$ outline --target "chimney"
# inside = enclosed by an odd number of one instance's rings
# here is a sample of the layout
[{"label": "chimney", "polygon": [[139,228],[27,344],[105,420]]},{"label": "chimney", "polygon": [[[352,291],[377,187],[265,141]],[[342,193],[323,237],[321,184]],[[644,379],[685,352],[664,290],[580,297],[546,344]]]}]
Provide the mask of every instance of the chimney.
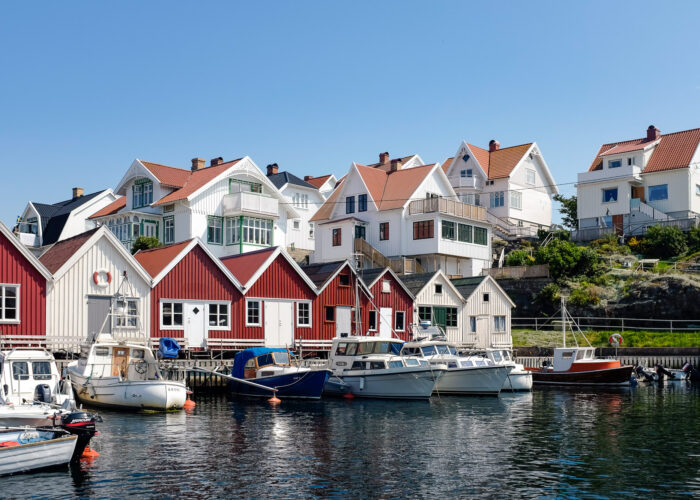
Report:
[{"label": "chimney", "polygon": [[224,163],[223,159],[222,157],[218,157],[210,160],[210,166],[216,166],[221,164]]},{"label": "chimney", "polygon": [[500,144],[497,140],[493,139],[489,142],[489,152],[493,152],[498,150],[500,146]]},{"label": "chimney", "polygon": [[390,171],[393,172],[400,170],[401,170],[402,166],[402,160],[400,159],[392,159],[391,162]]},{"label": "chimney", "polygon": [[650,125],[647,130],[647,141],[653,141],[657,140],[660,136],[661,135],[660,130],[653,125]]},{"label": "chimney", "polygon": [[193,172],[198,171],[205,168],[205,160],[202,158],[193,158],[192,160],[192,164],[191,169]]},{"label": "chimney", "polygon": [[267,167],[267,176],[273,175],[278,173],[278,164],[274,163],[272,164],[268,164]]},{"label": "chimney", "polygon": [[309,175],[305,175],[307,176],[304,176],[304,181],[308,182],[309,180],[313,179],[313,177]]},{"label": "chimney", "polygon": [[390,159],[389,153],[388,152],[384,152],[379,154],[379,162],[380,164],[385,165],[389,163]]},{"label": "chimney", "polygon": [[84,189],[80,187],[75,187],[73,188],[72,189],[72,197],[73,199],[77,198],[82,197],[84,193]]}]

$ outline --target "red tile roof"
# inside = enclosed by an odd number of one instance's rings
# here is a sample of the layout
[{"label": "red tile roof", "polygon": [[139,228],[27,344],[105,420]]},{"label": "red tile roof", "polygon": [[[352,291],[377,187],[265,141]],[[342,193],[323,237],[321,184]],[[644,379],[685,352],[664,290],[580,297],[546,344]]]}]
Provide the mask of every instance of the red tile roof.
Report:
[{"label": "red tile roof", "polygon": [[454,157],[450,157],[446,159],[445,159],[443,163],[442,162],[441,167],[444,173],[447,174],[449,168],[451,164],[454,159]]},{"label": "red tile roof", "polygon": [[318,189],[332,176],[330,175],[326,175],[324,176],[316,177],[312,177],[308,179],[304,180]]},{"label": "red tile roof", "polygon": [[276,251],[277,247],[272,247],[220,259],[223,264],[234,276],[243,287],[250,279],[259,269],[274,251]]},{"label": "red tile roof", "polygon": [[622,144],[617,145],[602,153],[600,156],[604,156],[613,155],[633,151],[642,150],[651,145],[657,141],[645,141],[640,143]]},{"label": "red tile roof", "polygon": [[213,166],[207,167],[197,171],[187,171],[189,176],[183,186],[179,189],[167,195],[152,205],[156,206],[184,199],[212,180],[226,170],[240,161],[242,159],[237,159],[232,161]]},{"label": "red tile roof", "polygon": [[184,186],[192,172],[189,170],[159,164],[145,161],[140,161],[163,185],[171,187],[180,188]]},{"label": "red tile roof", "polygon": [[[700,128],[661,135],[642,173],[656,172],[688,167],[700,143]],[[590,171],[602,168],[602,155],[611,154],[610,150],[620,147],[617,152],[635,150],[644,145],[649,145],[650,141],[644,138],[605,144],[600,148],[589,169]],[[624,149],[631,146],[636,149]]]},{"label": "red tile roof", "polygon": [[317,211],[310,220],[311,222],[325,220],[329,219],[331,216],[336,203],[338,203],[339,198],[341,189],[340,188],[344,178],[337,182],[337,184],[335,189],[321,207]]},{"label": "red tile roof", "polygon": [[57,242],[39,258],[40,262],[54,275],[88,240],[100,229],[96,228],[70,238]]},{"label": "red tile roof", "polygon": [[126,206],[126,196],[121,196],[111,203],[96,212],[87,218],[91,219],[115,214],[117,213]]},{"label": "red tile roof", "polygon": [[186,241],[157,248],[139,251],[134,256],[137,261],[141,264],[151,277],[155,277],[177,257],[182,251],[192,240],[191,239]]},{"label": "red tile roof", "polygon": [[[390,163],[391,161],[398,160],[393,157],[389,163],[381,164],[383,163],[376,163],[368,165],[368,167],[378,169],[386,172],[391,170]],[[417,155],[413,154],[397,159],[399,160],[404,164]]]},{"label": "red tile roof", "polygon": [[468,144],[469,148],[475,158],[486,174],[489,179],[505,178],[510,176],[512,171],[521,160],[533,143],[528,143],[523,145],[501,148],[492,152],[474,145]]}]

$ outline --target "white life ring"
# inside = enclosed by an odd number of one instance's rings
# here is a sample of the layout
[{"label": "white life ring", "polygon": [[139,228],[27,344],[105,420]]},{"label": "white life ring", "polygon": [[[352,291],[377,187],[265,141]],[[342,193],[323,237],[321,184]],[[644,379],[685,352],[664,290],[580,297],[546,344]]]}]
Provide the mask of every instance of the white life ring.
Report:
[{"label": "white life ring", "polygon": [[[108,270],[104,269],[97,269],[93,274],[93,281],[95,285],[101,288],[107,288],[112,280],[112,275]],[[101,276],[104,276],[104,279],[101,279]]]},{"label": "white life ring", "polygon": [[612,344],[622,345],[623,343],[623,338],[621,334],[617,333],[613,333],[609,338],[609,343]]}]

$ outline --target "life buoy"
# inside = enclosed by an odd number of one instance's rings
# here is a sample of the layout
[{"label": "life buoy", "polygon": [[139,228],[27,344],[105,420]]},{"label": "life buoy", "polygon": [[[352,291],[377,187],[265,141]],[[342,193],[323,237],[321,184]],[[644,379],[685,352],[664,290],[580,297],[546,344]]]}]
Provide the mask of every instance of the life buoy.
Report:
[{"label": "life buoy", "polygon": [[[111,273],[105,269],[99,269],[93,273],[93,282],[99,287],[104,288],[108,287],[112,280]],[[100,281],[100,275],[104,275],[105,279]]]},{"label": "life buoy", "polygon": [[623,338],[620,333],[615,333],[609,336],[609,343],[612,344],[622,345],[623,343]]}]

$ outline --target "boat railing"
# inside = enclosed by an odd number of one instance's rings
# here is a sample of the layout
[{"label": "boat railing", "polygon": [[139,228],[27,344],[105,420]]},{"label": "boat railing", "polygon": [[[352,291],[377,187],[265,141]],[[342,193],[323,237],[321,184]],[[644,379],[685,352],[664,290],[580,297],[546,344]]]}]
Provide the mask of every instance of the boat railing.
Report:
[{"label": "boat railing", "polygon": [[327,359],[303,359],[299,361],[299,366],[306,368],[325,368],[329,367],[330,361]]}]

